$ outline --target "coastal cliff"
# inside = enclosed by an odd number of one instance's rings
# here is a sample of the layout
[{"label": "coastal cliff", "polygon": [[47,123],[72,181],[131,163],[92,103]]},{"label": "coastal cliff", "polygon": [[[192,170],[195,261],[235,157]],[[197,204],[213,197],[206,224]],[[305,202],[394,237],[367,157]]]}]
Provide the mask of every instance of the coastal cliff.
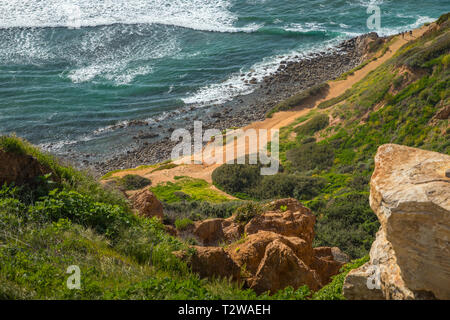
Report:
[{"label": "coastal cliff", "polygon": [[[287,107],[263,121],[251,124],[247,128],[280,129],[280,171],[272,176],[260,176],[261,164],[181,164],[171,161],[109,172],[99,180],[88,172],[81,171],[15,136],[0,136],[0,149],[0,298],[7,299],[390,299],[448,299],[449,259],[448,247],[449,209],[448,200],[450,139],[449,114],[450,21],[448,13],[435,22],[414,30],[411,37],[395,36],[384,42],[357,67],[322,85],[326,89],[318,98],[310,88],[276,103]],[[83,274],[81,290],[71,290],[66,287],[67,267],[77,265]]]}]

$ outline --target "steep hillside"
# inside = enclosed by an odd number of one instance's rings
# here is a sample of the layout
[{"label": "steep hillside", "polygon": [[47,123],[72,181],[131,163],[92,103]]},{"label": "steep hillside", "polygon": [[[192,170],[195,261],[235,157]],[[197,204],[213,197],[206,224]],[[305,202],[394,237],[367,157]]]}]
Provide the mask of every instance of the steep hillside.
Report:
[{"label": "steep hillside", "polygon": [[[241,197],[248,197],[258,200],[282,197],[295,197],[311,208],[318,218],[315,245],[337,246],[355,258],[363,256],[368,253],[379,224],[369,205],[369,182],[373,169],[373,159],[378,147],[386,143],[395,143],[450,154],[450,131],[448,119],[450,104],[450,26],[449,15],[445,15],[421,37],[407,43],[390,59],[371,72],[343,94],[332,99],[322,102],[319,106],[280,131],[280,154],[284,172],[274,176],[263,177],[252,175],[257,167],[238,165],[225,165],[215,171],[212,177],[217,187]],[[240,181],[229,183],[231,174]]]}]

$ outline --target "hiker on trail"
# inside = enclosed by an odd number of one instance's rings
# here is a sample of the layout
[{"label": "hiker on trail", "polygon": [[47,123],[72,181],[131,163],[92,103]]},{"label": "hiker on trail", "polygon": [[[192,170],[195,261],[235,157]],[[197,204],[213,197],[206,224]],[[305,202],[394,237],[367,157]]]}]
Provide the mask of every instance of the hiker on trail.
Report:
[{"label": "hiker on trail", "polygon": [[411,29],[410,34],[410,36],[413,37],[413,33]]}]

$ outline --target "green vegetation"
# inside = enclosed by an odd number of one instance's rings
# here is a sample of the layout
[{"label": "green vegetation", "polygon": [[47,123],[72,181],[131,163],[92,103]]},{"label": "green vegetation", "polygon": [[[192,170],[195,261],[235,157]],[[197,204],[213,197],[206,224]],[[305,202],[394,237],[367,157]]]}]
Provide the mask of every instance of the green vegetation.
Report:
[{"label": "green vegetation", "polygon": [[[127,205],[113,190],[103,189],[100,184],[84,173],[67,166],[62,166],[57,160],[15,137],[0,137],[0,148],[5,151],[29,154],[28,150],[54,171],[63,175],[55,175],[55,180],[59,181],[55,189],[46,191],[38,200],[29,196],[29,186],[3,186],[0,190],[0,278],[0,299],[228,299],[272,299],[303,298],[310,295],[308,288],[301,288],[295,291],[290,287],[271,295],[267,293],[260,295],[226,279],[206,280],[191,272],[185,263],[171,253],[177,250],[184,250],[190,254],[187,244],[167,234],[164,227],[158,219],[148,219],[133,215]],[[81,273],[81,290],[69,290],[66,285],[68,275],[67,268],[72,265],[80,266]],[[186,220],[177,223],[178,227],[192,223]],[[48,183],[46,178],[39,180],[44,184]]]},{"label": "green vegetation", "polygon": [[[337,121],[330,125],[327,114],[321,115],[317,109],[280,130],[280,158],[283,171],[272,177],[257,177],[259,166],[223,165],[213,173],[213,182],[220,188],[232,194],[243,193],[253,199],[266,200],[291,196],[303,201],[317,216],[315,246],[337,246],[354,258],[365,256],[369,250],[379,226],[377,219],[369,205],[369,183],[374,164],[373,159],[379,146],[388,143],[395,143],[450,154],[450,140],[449,119],[430,121],[440,109],[450,104],[449,35],[450,24],[447,16],[440,19],[440,28],[433,30],[403,46],[393,57],[370,73],[343,94],[320,104],[318,108],[323,109]],[[309,177],[311,185],[303,188],[296,186],[296,181],[305,186]]]},{"label": "green vegetation", "polygon": [[118,179],[117,183],[120,188],[126,190],[138,190],[150,185],[151,184],[151,180],[144,177],[138,175],[128,174],[123,177],[119,179]]},{"label": "green vegetation", "polygon": [[246,224],[248,222],[253,218],[264,211],[262,207],[259,203],[253,202],[249,202],[238,208],[235,212],[236,216],[234,220],[240,223]]},{"label": "green vegetation", "polygon": [[286,111],[298,106],[302,105],[306,103],[313,103],[315,100],[325,96],[329,89],[329,85],[326,83],[321,83],[294,95],[291,97],[277,104],[273,109],[268,112],[267,117],[271,117],[275,113],[281,111]]},{"label": "green vegetation", "polygon": [[175,221],[175,226],[178,230],[182,231],[188,228],[189,226],[194,224],[194,223],[191,219],[187,218],[182,218],[184,219],[179,219]]},{"label": "green vegetation", "polygon": [[174,163],[168,162],[170,163],[164,163],[159,166],[151,171],[151,173],[158,171],[167,169],[171,169],[177,167],[178,165]]},{"label": "green vegetation", "polygon": [[228,201],[228,197],[215,190],[211,189],[211,185],[201,179],[195,179],[187,177],[177,179],[176,183],[170,182],[162,183],[149,189],[155,194],[158,199],[167,203],[172,203],[184,200],[191,201],[206,201],[214,203]]},{"label": "green vegetation", "polygon": [[323,178],[295,174],[281,173],[271,176],[264,176],[260,175],[260,165],[236,164],[224,164],[213,172],[212,178],[216,186],[228,193],[242,199],[251,199],[260,200],[278,198],[294,197],[298,199],[303,199],[308,200],[317,195],[320,189],[324,186],[325,182]]},{"label": "green vegetation", "polygon": [[286,154],[286,158],[291,162],[291,166],[292,170],[305,171],[312,170],[316,168],[320,169],[324,169],[328,168],[333,164],[334,156],[334,151],[332,147],[328,144],[324,143],[319,143],[312,142],[310,143],[302,144],[298,147],[288,150]]},{"label": "green vegetation", "polygon": [[333,277],[331,282],[312,295],[312,300],[346,300],[342,293],[343,286],[345,278],[350,271],[354,269],[358,268],[370,260],[368,255],[360,259],[357,259],[343,266],[340,271],[341,273]]},{"label": "green vegetation", "polygon": [[231,216],[235,211],[239,207],[243,204],[243,201],[230,201],[217,203],[213,203],[205,201],[178,201],[180,202],[167,203],[163,203],[166,222],[173,225],[176,220],[186,218],[195,221],[211,218],[226,218]]},{"label": "green vegetation", "polygon": [[329,119],[328,115],[324,114],[317,114],[305,123],[302,125],[295,128],[294,130],[297,134],[302,135],[314,135],[316,132],[321,130],[325,128],[329,125]]}]

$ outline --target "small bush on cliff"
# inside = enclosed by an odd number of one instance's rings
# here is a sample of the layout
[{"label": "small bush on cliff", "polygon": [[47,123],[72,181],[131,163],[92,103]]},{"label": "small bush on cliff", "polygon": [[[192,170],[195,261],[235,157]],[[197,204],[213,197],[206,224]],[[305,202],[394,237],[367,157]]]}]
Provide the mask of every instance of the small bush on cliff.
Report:
[{"label": "small bush on cliff", "polygon": [[321,216],[316,225],[316,231],[315,246],[337,246],[353,258],[361,257],[367,253],[371,246],[375,235],[379,227],[379,223],[376,216],[370,208],[367,194],[359,193],[349,193],[344,195],[335,197],[328,201],[323,209],[317,208],[316,213]]},{"label": "small bush on cliff", "polygon": [[151,180],[144,177],[138,175],[128,174],[119,180],[118,185],[122,188],[126,190],[136,190],[141,189],[151,184]]},{"label": "small bush on cliff", "polygon": [[77,170],[68,164],[64,164],[54,156],[48,153],[42,151],[28,142],[20,138],[13,136],[0,136],[0,149],[7,150],[11,152],[30,155],[37,159],[43,166],[49,168],[54,174],[51,178],[59,182],[59,187],[77,191],[83,194],[89,194],[94,200],[109,204],[118,205],[130,211],[126,200],[123,194],[117,190],[109,189],[105,189],[90,173]]},{"label": "small bush on cliff", "polygon": [[249,222],[251,219],[260,214],[264,211],[262,207],[259,203],[253,202],[249,202],[238,208],[235,212],[236,216],[234,221],[245,224]]},{"label": "small bush on cliff", "polygon": [[249,188],[259,183],[262,177],[260,173],[261,166],[256,164],[224,164],[213,171],[212,175],[212,179],[215,185],[230,194],[243,193]]},{"label": "small bush on cliff", "polygon": [[369,256],[367,255],[362,258],[354,260],[347,264],[342,267],[339,274],[332,277],[332,281],[316,292],[312,296],[312,300],[345,300],[345,297],[343,295],[343,286],[345,278],[350,271],[354,269],[358,268],[364,264],[369,261]]},{"label": "small bush on cliff", "polygon": [[191,219],[185,218],[183,219],[179,219],[175,221],[175,226],[178,230],[182,231],[187,229],[189,226],[194,224],[194,223]]},{"label": "small bush on cliff", "polygon": [[328,115],[324,114],[318,114],[305,123],[299,126],[295,129],[295,132],[300,135],[312,135],[318,131],[319,131],[327,127],[329,123],[329,119]]},{"label": "small bush on cliff", "polygon": [[312,170],[316,168],[322,170],[327,168],[333,165],[334,155],[334,151],[331,145],[323,143],[318,144],[316,143],[308,143],[295,148],[291,149],[287,151],[286,155],[287,159],[291,162],[293,170],[304,171]]},{"label": "small bush on cliff", "polygon": [[109,237],[115,237],[120,230],[132,224],[135,217],[121,208],[120,206],[107,204],[96,202],[88,196],[85,196],[75,191],[60,191],[56,189],[49,193],[49,195],[36,202],[33,207],[30,208],[29,212],[30,216],[36,219],[44,221],[55,221],[66,218],[85,227],[93,228],[97,232],[105,235]]}]

